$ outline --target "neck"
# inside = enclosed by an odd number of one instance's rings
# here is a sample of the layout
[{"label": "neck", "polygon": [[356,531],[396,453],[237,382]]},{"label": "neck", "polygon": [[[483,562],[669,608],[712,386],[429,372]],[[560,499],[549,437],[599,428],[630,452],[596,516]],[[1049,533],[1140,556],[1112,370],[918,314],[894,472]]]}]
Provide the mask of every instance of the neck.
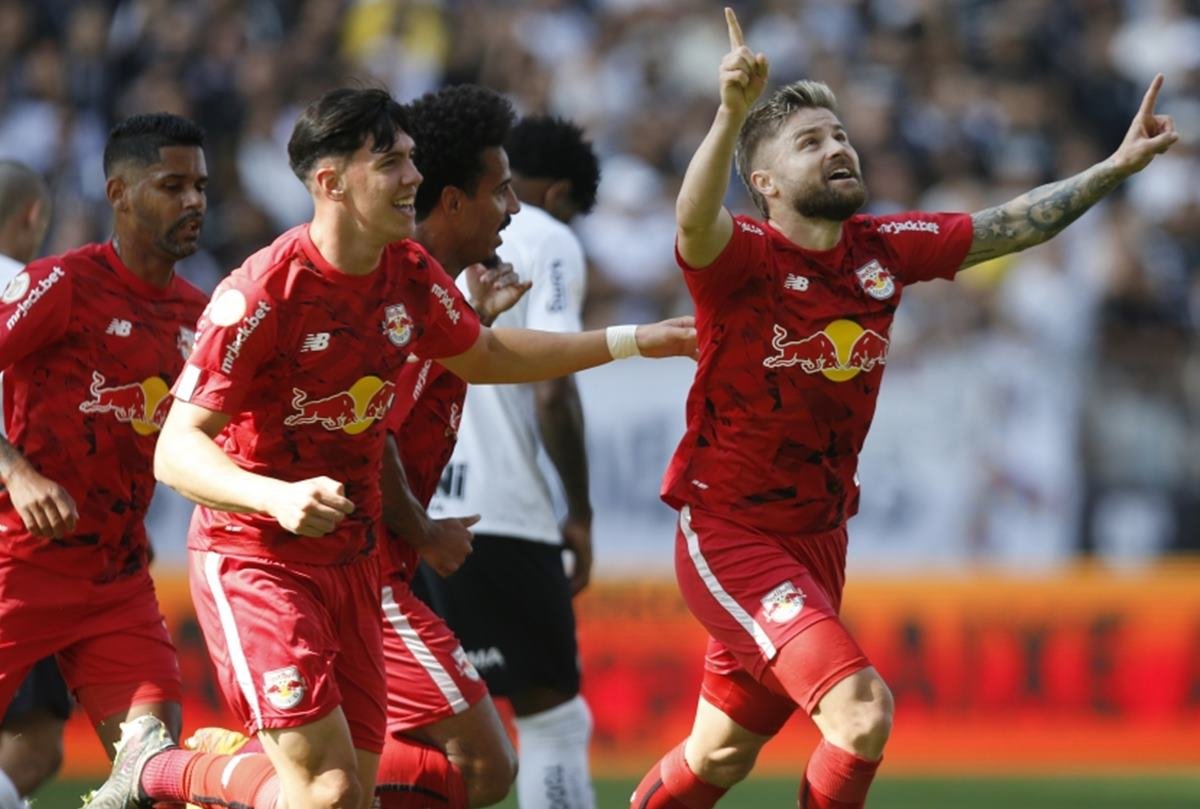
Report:
[{"label": "neck", "polygon": [[808,250],[821,251],[830,250],[838,244],[841,238],[843,222],[832,220],[808,218],[791,209],[774,213],[768,218],[769,224],[797,245]]},{"label": "neck", "polygon": [[457,277],[466,265],[458,257],[455,247],[455,241],[450,233],[437,220],[437,216],[432,215],[416,226],[415,238],[438,262],[451,277]]},{"label": "neck", "polygon": [[118,230],[113,237],[114,250],[125,266],[132,274],[157,287],[166,287],[171,281],[174,274],[175,258],[165,256],[154,247],[124,235]]},{"label": "neck", "polygon": [[351,222],[339,217],[318,210],[310,224],[309,235],[314,245],[326,261],[341,272],[350,275],[368,275],[378,266],[385,245],[377,243]]}]

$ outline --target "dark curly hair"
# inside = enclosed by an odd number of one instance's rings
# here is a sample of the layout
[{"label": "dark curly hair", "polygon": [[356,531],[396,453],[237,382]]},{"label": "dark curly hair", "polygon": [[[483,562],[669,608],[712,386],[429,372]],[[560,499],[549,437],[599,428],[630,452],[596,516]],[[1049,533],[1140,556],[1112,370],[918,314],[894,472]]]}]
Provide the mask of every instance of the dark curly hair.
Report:
[{"label": "dark curly hair", "polygon": [[483,153],[488,148],[504,146],[516,117],[510,102],[497,92],[477,85],[454,85],[422,96],[405,106],[410,125],[408,131],[416,143],[414,162],[424,178],[417,192],[415,206],[418,221],[426,218],[436,205],[443,189],[453,186],[473,195],[484,172]]},{"label": "dark curly hair", "polygon": [[106,177],[110,177],[114,166],[122,162],[133,162],[142,167],[158,163],[161,159],[159,149],[166,146],[203,146],[205,135],[204,130],[191,120],[166,112],[134,114],[120,122],[110,131],[103,155],[103,169]]},{"label": "dark curly hair", "polygon": [[580,213],[585,214],[591,211],[595,205],[600,176],[599,162],[590,141],[585,139],[583,130],[575,124],[562,118],[547,116],[529,116],[522,119],[513,129],[507,141],[506,148],[513,171],[529,178],[570,181],[570,198]]},{"label": "dark curly hair", "polygon": [[327,92],[308,106],[295,125],[288,144],[289,163],[293,171],[302,182],[306,182],[316,162],[324,156],[349,156],[372,138],[372,152],[384,153],[393,149],[397,131],[410,131],[403,107],[384,89],[368,88],[338,88]]}]

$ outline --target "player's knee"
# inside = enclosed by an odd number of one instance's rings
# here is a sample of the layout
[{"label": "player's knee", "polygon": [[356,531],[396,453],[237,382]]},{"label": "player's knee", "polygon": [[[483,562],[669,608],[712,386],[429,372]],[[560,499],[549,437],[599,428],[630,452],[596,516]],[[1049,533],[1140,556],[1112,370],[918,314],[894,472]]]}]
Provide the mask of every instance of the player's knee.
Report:
[{"label": "player's knee", "polygon": [[362,802],[362,788],[356,774],[349,770],[337,768],[324,771],[316,776],[307,784],[307,805],[321,809],[359,809]]},{"label": "player's knee", "polygon": [[752,744],[739,744],[735,743],[717,747],[713,749],[700,752],[698,766],[695,774],[700,780],[718,787],[730,787],[746,778],[754,767],[760,747]]},{"label": "player's knee", "polygon": [[468,795],[468,803],[470,807],[484,807],[500,802],[507,796],[516,777],[517,769],[517,757],[510,745],[504,749],[495,751],[490,754],[473,757],[462,769]]},{"label": "player's knee", "polygon": [[830,741],[862,758],[874,761],[881,756],[891,732],[894,713],[894,704],[891,692],[883,681],[878,679],[872,683],[866,699],[857,700],[844,707],[835,732]]}]

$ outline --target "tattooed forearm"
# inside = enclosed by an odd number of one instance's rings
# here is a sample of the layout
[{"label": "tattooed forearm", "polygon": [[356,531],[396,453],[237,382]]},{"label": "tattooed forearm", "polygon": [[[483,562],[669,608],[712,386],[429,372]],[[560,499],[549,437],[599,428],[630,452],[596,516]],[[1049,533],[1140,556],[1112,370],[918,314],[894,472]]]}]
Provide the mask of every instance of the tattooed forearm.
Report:
[{"label": "tattooed forearm", "polygon": [[960,269],[1042,243],[1057,234],[1115,188],[1126,177],[1108,160],[1065,180],[1041,186],[1004,204],[973,214],[973,239],[971,247]]}]

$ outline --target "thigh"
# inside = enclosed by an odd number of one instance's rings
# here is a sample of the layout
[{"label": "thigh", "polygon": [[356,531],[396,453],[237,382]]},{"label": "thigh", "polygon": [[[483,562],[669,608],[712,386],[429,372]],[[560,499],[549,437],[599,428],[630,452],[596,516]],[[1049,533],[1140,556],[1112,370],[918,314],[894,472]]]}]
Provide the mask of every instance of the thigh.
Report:
[{"label": "thigh", "polygon": [[382,645],[382,623],[380,619],[380,574],[377,560],[371,557],[343,566],[329,568],[324,571],[329,602],[339,604],[334,613],[334,625],[341,640],[334,666],[335,674],[341,695],[341,705],[356,749],[374,754],[382,752],[385,739],[387,722],[387,684]]},{"label": "thigh", "polygon": [[226,556],[211,552],[191,551],[189,562],[190,583],[195,611],[227,703],[251,736],[260,731],[308,727],[336,711],[342,726],[346,720],[339,708],[342,699],[334,669],[341,643],[321,585],[303,571],[274,562]]},{"label": "thigh", "polygon": [[786,642],[808,628],[837,614],[824,586],[778,537],[684,507],[681,512],[676,541],[675,564],[678,583],[685,602],[711,636],[722,644],[744,669],[759,681]]},{"label": "thigh", "polygon": [[[258,737],[280,780],[281,792],[285,797],[287,806],[308,806],[314,790],[314,781],[327,781],[326,789],[335,790],[343,776],[358,776],[359,756],[351,741],[349,726],[340,708],[335,708],[324,716],[312,722],[291,727],[262,730]],[[369,777],[373,784],[373,772]]]},{"label": "thigh", "polygon": [[405,731],[405,735],[438,748],[465,774],[470,774],[481,767],[497,762],[511,762],[516,756],[502,721],[490,697],[485,694],[484,698],[463,712],[424,726]]},{"label": "thigh", "polygon": [[717,641],[710,639],[705,658],[705,666],[701,684],[701,697],[704,702],[720,711],[738,725],[759,736],[770,737],[778,733],[796,710],[797,704],[775,682],[761,683],[739,665],[734,657]]},{"label": "thigh", "polygon": [[472,664],[459,641],[443,620],[413,594],[407,583],[399,577],[394,577],[382,589],[383,649],[387,681],[387,712],[389,733],[408,731],[445,720],[468,711],[473,706],[487,698],[488,692],[481,676]]},{"label": "thigh", "polygon": [[469,658],[483,675],[492,694],[504,697],[538,689],[551,689],[571,697],[579,691],[578,645],[571,593],[558,546],[526,540],[483,535],[476,538],[474,551],[461,569],[438,585],[447,604],[448,624],[460,638]]},{"label": "thigh", "polygon": [[18,688],[0,722],[0,728],[14,728],[27,716],[45,717],[64,723],[70,716],[72,702],[67,686],[53,657],[46,657],[34,664]]}]

